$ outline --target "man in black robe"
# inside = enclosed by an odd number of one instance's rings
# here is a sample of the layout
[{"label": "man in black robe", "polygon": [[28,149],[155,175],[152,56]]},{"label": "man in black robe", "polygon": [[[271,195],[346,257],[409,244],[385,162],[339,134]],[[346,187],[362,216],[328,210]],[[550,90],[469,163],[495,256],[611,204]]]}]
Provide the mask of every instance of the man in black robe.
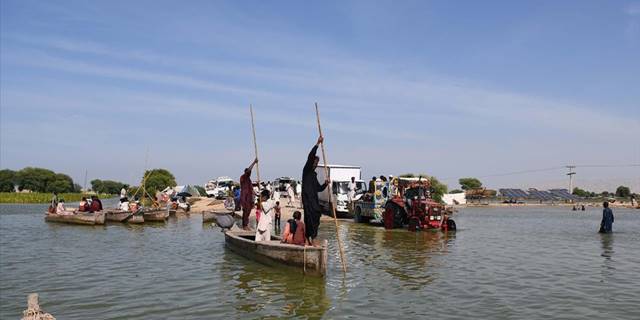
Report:
[{"label": "man in black robe", "polygon": [[328,179],[321,185],[319,183],[317,178],[316,169],[319,159],[316,155],[318,145],[323,142],[323,137],[320,136],[315,145],[311,150],[309,154],[302,173],[302,201],[304,212],[305,233],[310,245],[315,245],[314,240],[317,236],[318,229],[320,222],[320,218],[323,210],[319,203],[318,197],[318,193],[323,191],[328,185],[330,181]]}]

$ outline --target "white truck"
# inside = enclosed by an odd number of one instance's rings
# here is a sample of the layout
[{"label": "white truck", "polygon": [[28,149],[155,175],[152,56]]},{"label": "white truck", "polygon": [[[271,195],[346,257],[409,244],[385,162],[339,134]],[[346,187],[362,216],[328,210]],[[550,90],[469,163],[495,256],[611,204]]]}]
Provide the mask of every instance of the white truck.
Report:
[{"label": "white truck", "polygon": [[232,188],[235,182],[231,178],[227,177],[219,177],[214,180],[210,180],[205,186],[205,190],[208,197],[214,197],[218,199],[222,199],[226,197],[230,188]]},{"label": "white truck", "polygon": [[[355,178],[356,186],[356,194],[354,200],[359,199],[366,191],[366,184],[361,178],[361,166],[339,165],[327,165],[332,184],[330,188],[328,187],[322,192],[318,194],[320,204],[328,211],[332,210],[329,204],[329,191],[331,188],[332,194],[331,199],[335,208],[337,213],[348,216],[352,213],[349,212],[348,200],[349,184],[353,176]],[[318,164],[316,171],[319,183],[323,183],[325,180],[325,169],[323,164]]]}]

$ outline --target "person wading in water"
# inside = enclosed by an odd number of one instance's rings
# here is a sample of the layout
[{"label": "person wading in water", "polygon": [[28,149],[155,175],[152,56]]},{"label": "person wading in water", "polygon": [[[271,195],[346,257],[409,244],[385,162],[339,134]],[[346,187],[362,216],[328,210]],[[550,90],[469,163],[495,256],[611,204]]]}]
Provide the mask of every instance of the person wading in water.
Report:
[{"label": "person wading in water", "polygon": [[250,230],[249,225],[249,216],[254,204],[254,195],[251,177],[252,168],[258,163],[257,157],[250,165],[249,167],[244,169],[244,174],[240,178],[240,203],[242,210],[243,214],[242,219],[242,226],[244,230]]},{"label": "person wading in water", "polygon": [[323,137],[320,136],[315,145],[311,150],[302,172],[302,199],[304,214],[305,234],[310,245],[315,245],[314,240],[317,236],[318,229],[320,222],[320,218],[323,210],[319,203],[318,197],[318,193],[323,191],[327,187],[330,182],[328,179],[321,185],[317,179],[316,169],[319,159],[316,154],[319,144],[323,142]]}]

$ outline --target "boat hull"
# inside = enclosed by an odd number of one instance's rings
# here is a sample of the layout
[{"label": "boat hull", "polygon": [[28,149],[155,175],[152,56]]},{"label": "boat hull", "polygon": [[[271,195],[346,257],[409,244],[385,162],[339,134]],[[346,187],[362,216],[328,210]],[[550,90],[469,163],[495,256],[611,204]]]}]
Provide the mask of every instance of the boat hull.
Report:
[{"label": "boat hull", "polygon": [[147,222],[162,222],[166,221],[169,217],[169,213],[168,211],[163,209],[164,210],[157,210],[146,212],[143,213],[144,221]]},{"label": "boat hull", "polygon": [[144,215],[132,215],[126,222],[130,224],[142,224],[146,221],[145,220],[143,216]]},{"label": "boat hull", "polygon": [[240,231],[225,231],[225,243],[228,248],[234,252],[249,259],[265,264],[275,266],[286,266],[297,269],[305,274],[309,275],[325,277],[327,268],[327,241],[325,240],[322,247],[318,247],[302,246],[280,243],[280,238],[272,236],[272,240],[267,242],[256,242],[253,240],[255,236],[255,232]]},{"label": "boat hull", "polygon": [[133,214],[132,212],[113,211],[109,211],[105,213],[105,219],[106,221],[119,222],[123,222],[130,218]]},{"label": "boat hull", "polygon": [[47,213],[45,216],[45,221],[50,222],[54,222],[71,224],[86,225],[103,225],[105,222],[105,212],[96,212],[91,214],[84,214],[84,213],[68,215],[62,215]]}]

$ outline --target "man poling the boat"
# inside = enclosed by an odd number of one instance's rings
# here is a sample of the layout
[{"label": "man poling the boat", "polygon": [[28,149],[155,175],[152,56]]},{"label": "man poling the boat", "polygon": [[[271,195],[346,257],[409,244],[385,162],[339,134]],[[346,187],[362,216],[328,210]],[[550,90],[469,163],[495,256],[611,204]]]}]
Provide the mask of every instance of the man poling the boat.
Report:
[{"label": "man poling the boat", "polygon": [[320,219],[323,210],[320,204],[319,205],[318,193],[323,191],[331,181],[327,180],[322,185],[318,182],[316,170],[319,160],[316,154],[318,147],[323,141],[323,137],[320,136],[315,145],[311,150],[302,172],[302,200],[304,212],[304,221],[306,229],[306,235],[310,245],[315,245],[314,240],[317,236]]},{"label": "man poling the boat", "polygon": [[258,159],[256,157],[247,169],[246,167],[243,174],[240,178],[240,203],[242,210],[243,214],[242,219],[242,226],[244,230],[249,230],[249,216],[254,204],[254,195],[252,183],[251,178],[251,173],[254,166],[258,163]]}]

